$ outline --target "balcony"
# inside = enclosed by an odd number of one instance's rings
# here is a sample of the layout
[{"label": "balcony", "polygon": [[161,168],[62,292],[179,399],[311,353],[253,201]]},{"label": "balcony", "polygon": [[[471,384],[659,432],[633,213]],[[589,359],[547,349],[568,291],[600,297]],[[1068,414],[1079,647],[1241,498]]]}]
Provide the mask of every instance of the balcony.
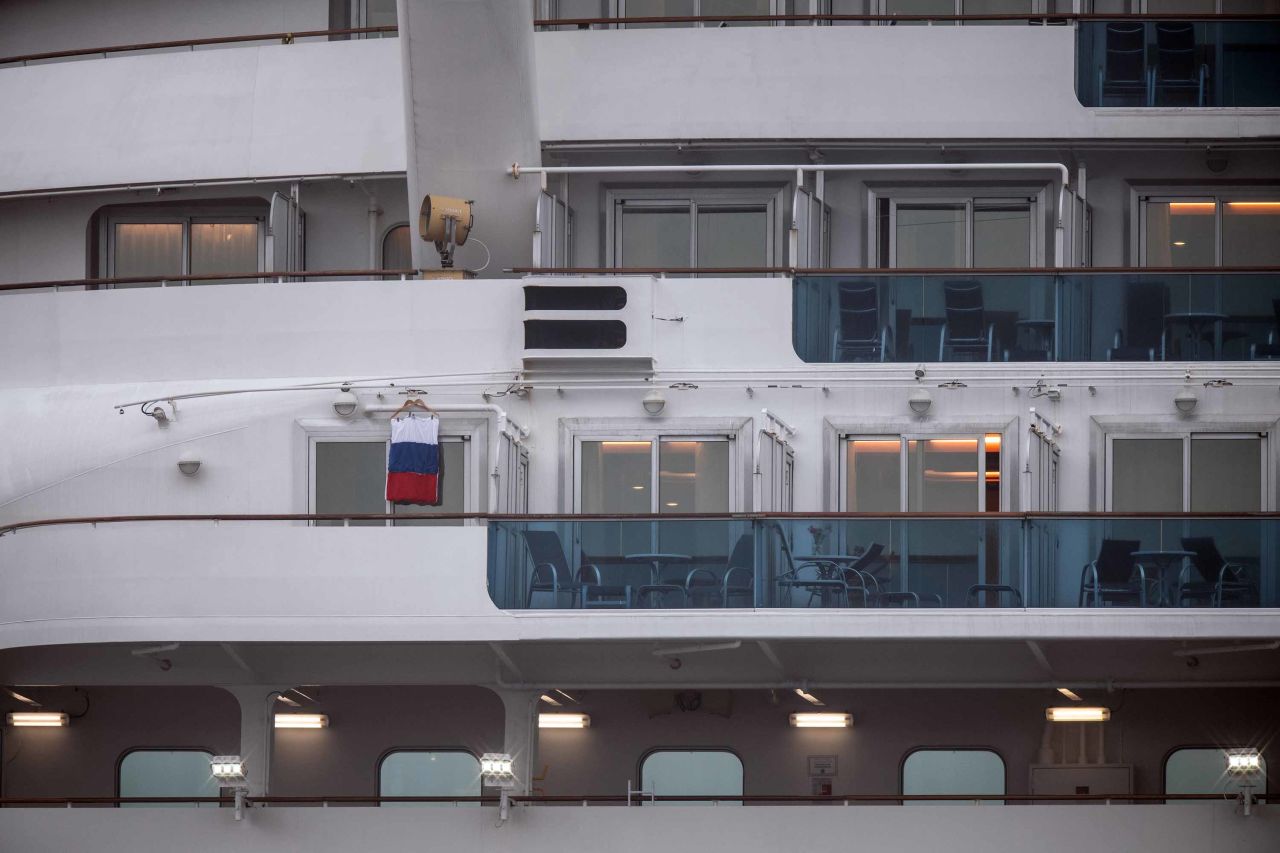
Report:
[{"label": "balcony", "polygon": [[[1263,608],[1280,606],[1280,581],[1273,542],[1280,531],[1280,516],[1139,515],[980,514],[845,515],[753,517],[493,519],[489,524],[489,591],[501,609],[650,609],[819,608],[834,609],[933,608],[984,609],[1083,608]],[[944,477],[950,472],[923,472],[923,476]]]},{"label": "balcony", "polygon": [[797,277],[793,287],[794,347],[801,360],[812,363],[955,362],[1253,361],[1280,358],[1280,274],[1231,272],[1080,272],[1036,274],[958,271],[952,274],[904,274]]},{"label": "balcony", "polygon": [[1085,107],[1205,107],[1250,108],[1280,106],[1280,21],[1134,21],[1080,21],[1077,45],[1077,96]]}]

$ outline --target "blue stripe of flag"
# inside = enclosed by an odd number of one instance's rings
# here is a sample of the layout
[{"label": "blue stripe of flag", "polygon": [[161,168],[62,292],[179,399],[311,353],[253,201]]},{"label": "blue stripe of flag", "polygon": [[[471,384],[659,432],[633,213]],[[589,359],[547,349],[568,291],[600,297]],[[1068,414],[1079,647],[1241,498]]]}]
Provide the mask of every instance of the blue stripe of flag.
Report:
[{"label": "blue stripe of flag", "polygon": [[439,445],[414,442],[391,442],[388,464],[388,472],[394,473],[439,474]]}]

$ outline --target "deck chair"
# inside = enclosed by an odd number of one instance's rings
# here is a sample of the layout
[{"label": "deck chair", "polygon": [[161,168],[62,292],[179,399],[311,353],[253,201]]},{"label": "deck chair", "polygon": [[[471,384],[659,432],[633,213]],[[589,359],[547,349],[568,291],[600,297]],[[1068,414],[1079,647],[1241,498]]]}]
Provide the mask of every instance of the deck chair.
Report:
[{"label": "deck chair", "polygon": [[1147,605],[1148,587],[1145,572],[1141,566],[1135,564],[1131,554],[1141,548],[1140,540],[1103,539],[1097,559],[1083,566],[1079,598],[1079,607],[1093,606],[1100,607],[1111,602],[1136,605],[1143,608]]},{"label": "deck chair", "polygon": [[[1183,549],[1194,554],[1190,561],[1191,569],[1185,568],[1179,579],[1178,602],[1180,607],[1187,601],[1207,601],[1211,607],[1221,607],[1226,602],[1238,602],[1247,606],[1251,604],[1256,606],[1258,599],[1258,587],[1249,579],[1245,566],[1228,562],[1219,552],[1213,537],[1183,537],[1181,541]],[[1193,569],[1199,580],[1193,580],[1187,576]]]},{"label": "deck chair", "polygon": [[944,285],[945,324],[940,328],[938,361],[945,361],[949,349],[955,361],[992,361],[996,347],[994,325],[986,319],[981,282],[975,281],[946,281]]},{"label": "deck chair", "polygon": [[526,597],[526,608],[531,608],[535,592],[549,592],[558,603],[561,594],[568,593],[571,607],[627,607],[630,603],[626,586],[609,586],[602,583],[600,570],[596,565],[585,563],[575,572],[571,571],[559,534],[553,531],[527,531],[521,531],[534,564]]},{"label": "deck chair", "polygon": [[686,580],[686,598],[692,606],[711,606],[732,607],[735,599],[744,602],[743,607],[754,605],[754,568],[755,538],[753,534],[743,534],[738,538],[726,564],[724,574],[718,578],[714,572],[704,568],[696,568],[690,571]]},{"label": "deck chair", "polygon": [[1179,92],[1195,93],[1195,106],[1205,107],[1206,90],[1209,74],[1208,65],[1200,59],[1194,23],[1164,21],[1155,23],[1155,62],[1152,71],[1152,104],[1168,105],[1166,95]]},{"label": "deck chair", "polygon": [[893,350],[892,332],[888,326],[880,323],[879,288],[874,284],[856,284],[849,282],[841,282],[838,287],[838,325],[834,332],[833,345],[833,356],[835,362],[883,362],[891,358]]},{"label": "deck chair", "polygon": [[1103,34],[1104,42],[1103,57],[1097,71],[1098,105],[1151,106],[1153,73],[1147,68],[1146,55],[1146,33],[1143,23],[1113,22],[1107,24]]}]

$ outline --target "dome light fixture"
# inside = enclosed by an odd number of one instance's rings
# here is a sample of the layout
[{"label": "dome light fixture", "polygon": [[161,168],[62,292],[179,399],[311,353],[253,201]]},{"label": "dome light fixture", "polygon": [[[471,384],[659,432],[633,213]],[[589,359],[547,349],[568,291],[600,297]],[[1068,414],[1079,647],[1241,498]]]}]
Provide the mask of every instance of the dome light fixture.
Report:
[{"label": "dome light fixture", "polygon": [[917,385],[912,391],[908,398],[908,404],[911,410],[918,415],[923,415],[929,411],[932,403],[932,399],[927,389],[922,386]]},{"label": "dome light fixture", "polygon": [[201,468],[202,462],[198,457],[191,453],[187,452],[182,454],[177,461],[177,467],[182,474],[189,477],[195,476]]},{"label": "dome light fixture", "polygon": [[666,401],[663,395],[658,389],[654,388],[645,395],[642,401],[643,408],[650,416],[656,416],[662,413],[665,407]]},{"label": "dome light fixture", "polygon": [[359,398],[350,389],[350,385],[343,385],[333,399],[332,404],[335,413],[342,417],[350,417],[356,413],[360,406]]},{"label": "dome light fixture", "polygon": [[1189,414],[1194,411],[1198,403],[1198,398],[1194,392],[1189,388],[1183,388],[1174,396],[1174,404],[1178,411],[1183,414]]}]

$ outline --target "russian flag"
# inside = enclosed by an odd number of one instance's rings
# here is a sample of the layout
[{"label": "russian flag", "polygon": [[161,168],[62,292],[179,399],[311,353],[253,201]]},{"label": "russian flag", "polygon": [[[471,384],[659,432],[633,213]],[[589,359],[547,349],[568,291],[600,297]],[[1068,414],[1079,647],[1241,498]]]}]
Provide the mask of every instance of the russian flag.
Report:
[{"label": "russian flag", "polygon": [[439,422],[435,417],[423,418],[411,416],[392,420],[386,487],[386,501],[397,504],[437,505],[439,501],[439,484],[440,462],[438,436]]}]

